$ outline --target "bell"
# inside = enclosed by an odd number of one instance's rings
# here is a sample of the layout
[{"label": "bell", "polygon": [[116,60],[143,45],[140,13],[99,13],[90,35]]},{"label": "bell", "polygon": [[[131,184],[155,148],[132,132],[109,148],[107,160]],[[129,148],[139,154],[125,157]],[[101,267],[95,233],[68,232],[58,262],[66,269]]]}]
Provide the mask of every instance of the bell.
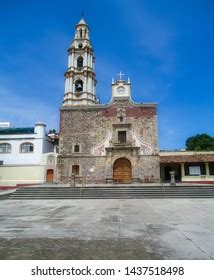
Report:
[{"label": "bell", "polygon": [[82,91],[82,85],[79,83],[76,88],[77,91]]}]

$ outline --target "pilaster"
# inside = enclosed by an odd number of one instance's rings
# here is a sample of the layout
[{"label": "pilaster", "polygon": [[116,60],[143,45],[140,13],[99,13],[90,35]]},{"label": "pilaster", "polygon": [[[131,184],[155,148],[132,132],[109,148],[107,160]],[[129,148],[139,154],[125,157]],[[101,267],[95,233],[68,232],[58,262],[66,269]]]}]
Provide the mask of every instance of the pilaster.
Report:
[{"label": "pilaster", "polygon": [[207,161],[205,164],[206,174],[206,176],[210,176],[209,163]]}]

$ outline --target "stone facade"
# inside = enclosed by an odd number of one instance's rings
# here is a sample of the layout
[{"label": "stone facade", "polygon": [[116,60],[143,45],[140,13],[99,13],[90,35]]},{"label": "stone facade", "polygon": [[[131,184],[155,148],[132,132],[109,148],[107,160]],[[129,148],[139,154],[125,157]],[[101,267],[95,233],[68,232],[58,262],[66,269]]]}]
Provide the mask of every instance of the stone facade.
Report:
[{"label": "stone facade", "polygon": [[[159,159],[157,146],[158,144],[156,104],[134,104],[129,98],[114,98],[109,105],[101,105],[65,108],[61,107],[60,118],[60,152],[58,158],[58,169],[60,182],[67,183],[72,172],[72,165],[79,165],[79,176],[84,178],[87,183],[113,182],[113,164],[119,158],[126,158],[131,162],[132,172],[132,181],[155,181],[159,180]],[[126,131],[126,142],[122,143],[118,141],[118,131]],[[80,152],[75,153],[73,147],[77,143],[80,147]]]}]

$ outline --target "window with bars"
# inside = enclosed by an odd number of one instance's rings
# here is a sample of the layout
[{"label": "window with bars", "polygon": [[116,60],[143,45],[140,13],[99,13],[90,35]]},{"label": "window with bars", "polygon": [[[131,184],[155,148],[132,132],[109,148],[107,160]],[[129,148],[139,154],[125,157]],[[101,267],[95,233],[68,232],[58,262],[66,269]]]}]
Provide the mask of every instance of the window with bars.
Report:
[{"label": "window with bars", "polygon": [[31,143],[24,143],[20,145],[20,153],[32,153],[34,150],[34,145]]},{"label": "window with bars", "polygon": [[205,164],[203,163],[185,163],[185,175],[188,176],[193,176],[206,175],[206,173]]},{"label": "window with bars", "polygon": [[12,148],[11,150],[11,144],[7,143],[1,143],[0,146],[0,153],[11,153]]}]

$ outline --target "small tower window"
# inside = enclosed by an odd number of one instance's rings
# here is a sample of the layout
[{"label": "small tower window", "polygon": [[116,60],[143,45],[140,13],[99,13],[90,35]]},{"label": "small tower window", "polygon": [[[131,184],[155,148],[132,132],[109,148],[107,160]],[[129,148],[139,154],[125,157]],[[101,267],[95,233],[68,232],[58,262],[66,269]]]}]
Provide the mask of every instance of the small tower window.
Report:
[{"label": "small tower window", "polygon": [[80,38],[82,38],[83,33],[82,29],[80,29],[79,34],[80,34]]},{"label": "small tower window", "polygon": [[79,43],[78,46],[80,49],[83,48],[83,44],[81,43]]},{"label": "small tower window", "polygon": [[77,59],[77,68],[81,69],[83,66],[83,57],[81,56],[80,55]]},{"label": "small tower window", "polygon": [[77,80],[75,83],[75,91],[78,92],[82,92],[83,90],[83,81],[81,80]]},{"label": "small tower window", "polygon": [[74,147],[74,151],[75,153],[79,153],[80,151],[80,145],[79,144],[75,144]]}]

